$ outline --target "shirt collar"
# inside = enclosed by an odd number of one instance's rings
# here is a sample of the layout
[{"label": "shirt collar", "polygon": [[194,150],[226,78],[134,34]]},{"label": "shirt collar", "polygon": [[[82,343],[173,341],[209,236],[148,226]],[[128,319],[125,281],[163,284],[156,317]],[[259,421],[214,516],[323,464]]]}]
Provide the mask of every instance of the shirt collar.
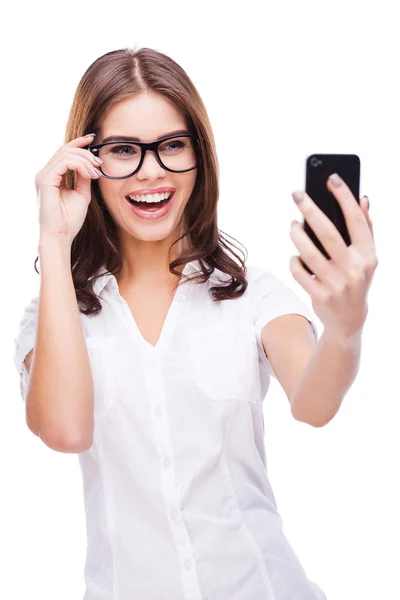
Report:
[{"label": "shirt collar", "polygon": [[[107,272],[106,266],[104,265],[97,271],[95,275],[102,274],[93,281],[93,292],[98,296],[110,280],[113,282],[113,286],[117,287],[117,282],[115,276]],[[212,283],[219,284],[231,278],[230,276],[216,268],[209,278]],[[183,270],[183,274],[186,275],[197,271],[201,273],[201,268],[198,260],[194,260],[186,264]]]}]

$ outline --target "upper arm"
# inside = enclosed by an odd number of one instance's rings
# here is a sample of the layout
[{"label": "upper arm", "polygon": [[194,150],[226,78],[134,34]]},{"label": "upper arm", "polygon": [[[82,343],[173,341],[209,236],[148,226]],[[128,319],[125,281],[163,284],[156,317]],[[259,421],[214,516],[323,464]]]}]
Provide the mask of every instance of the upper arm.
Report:
[{"label": "upper arm", "polygon": [[262,328],[261,337],[264,350],[278,381],[282,386],[290,402],[294,388],[305,366],[309,360],[316,344],[316,339],[312,328],[309,322],[304,316],[296,314],[285,314],[276,318],[269,322]]}]

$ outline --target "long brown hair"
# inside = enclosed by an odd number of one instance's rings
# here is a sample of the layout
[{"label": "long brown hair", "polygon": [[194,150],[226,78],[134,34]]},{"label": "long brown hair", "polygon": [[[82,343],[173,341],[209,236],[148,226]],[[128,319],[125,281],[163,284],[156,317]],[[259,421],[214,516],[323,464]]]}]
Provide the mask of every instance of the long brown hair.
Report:
[{"label": "long brown hair", "polygon": [[[219,194],[219,168],[212,128],[204,105],[195,87],[184,70],[173,60],[164,54],[150,48],[133,49],[127,48],[108,52],[94,61],[85,72],[77,87],[70,112],[65,135],[65,143],[89,133],[98,133],[100,124],[107,113],[116,103],[144,92],[153,91],[172,101],[186,119],[190,131],[196,132],[200,143],[201,161],[197,171],[196,181],[183,215],[183,234],[174,244],[187,235],[188,249],[169,265],[170,272],[180,277],[178,284],[186,278],[175,268],[198,259],[202,272],[190,277],[191,281],[206,282],[216,267],[231,277],[230,283],[209,288],[213,301],[239,298],[247,288],[245,261],[248,255],[225,238],[217,226],[217,205]],[[104,203],[97,180],[92,180],[92,197],[84,224],[72,242],[71,253],[71,270],[80,312],[87,315],[96,314],[101,311],[101,303],[92,289],[93,277],[104,264],[113,276],[121,270],[122,264],[115,224]],[[65,185],[67,189],[75,189],[75,171],[68,171],[65,175]],[[227,254],[226,249],[239,260],[239,264]],[[233,250],[228,245],[241,252],[243,259]]]}]

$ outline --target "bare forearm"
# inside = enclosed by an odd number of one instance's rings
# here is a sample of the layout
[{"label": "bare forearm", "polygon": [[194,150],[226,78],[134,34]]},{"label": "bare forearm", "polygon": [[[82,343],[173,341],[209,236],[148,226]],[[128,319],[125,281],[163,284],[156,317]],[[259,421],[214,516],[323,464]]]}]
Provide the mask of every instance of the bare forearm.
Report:
[{"label": "bare forearm", "polygon": [[291,398],[291,410],[293,415],[297,420],[309,423],[315,426],[322,426],[329,422],[335,415],[339,409],[345,395],[354,381],[359,368],[361,349],[361,332],[349,339],[340,340],[333,337],[324,332],[321,336],[310,359],[303,372],[295,388]]},{"label": "bare forearm", "polygon": [[41,282],[39,300],[36,342],[32,360],[27,398],[27,418],[36,423],[40,436],[44,442],[56,449],[66,449],[70,446],[72,451],[89,444],[93,429],[93,387],[89,360],[81,324],[70,265],[70,249],[58,244],[56,240],[46,240],[39,243]]}]

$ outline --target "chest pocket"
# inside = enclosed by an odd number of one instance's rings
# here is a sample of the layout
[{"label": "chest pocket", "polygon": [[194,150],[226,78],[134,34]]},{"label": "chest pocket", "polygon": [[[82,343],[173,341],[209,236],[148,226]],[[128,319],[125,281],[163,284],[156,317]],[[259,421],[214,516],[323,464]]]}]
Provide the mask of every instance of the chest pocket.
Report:
[{"label": "chest pocket", "polygon": [[239,326],[235,323],[230,328],[225,323],[222,327],[214,326],[205,330],[189,330],[189,338],[190,356],[193,369],[193,373],[197,386],[212,400],[228,400],[256,402],[260,393],[260,384],[257,345],[253,327]]},{"label": "chest pocket", "polygon": [[89,358],[91,367],[94,391],[94,419],[97,420],[105,417],[115,402],[116,396],[115,343],[114,339],[102,336],[90,336],[85,338]]}]

